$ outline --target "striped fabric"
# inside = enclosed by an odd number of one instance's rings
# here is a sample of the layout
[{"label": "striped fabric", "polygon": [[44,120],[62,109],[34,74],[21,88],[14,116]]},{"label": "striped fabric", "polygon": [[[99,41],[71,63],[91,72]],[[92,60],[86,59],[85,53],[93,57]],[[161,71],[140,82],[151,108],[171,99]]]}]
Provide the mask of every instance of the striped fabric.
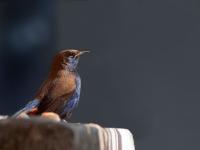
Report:
[{"label": "striped fabric", "polygon": [[[87,146],[89,146],[82,150],[136,150],[135,149],[134,144],[133,137],[132,133],[127,129],[115,128],[103,128],[100,126],[96,124],[79,124],[79,125],[78,129],[81,125],[82,129],[80,130],[79,130],[75,137],[76,141],[74,145],[78,145],[79,146],[75,148],[75,150],[79,150],[83,148],[84,147],[80,147],[81,144],[79,143],[87,143]],[[80,138],[80,134],[84,136],[84,138]],[[90,138],[90,140],[85,140],[86,137],[86,139]]]},{"label": "striped fabric", "polygon": [[130,131],[126,129],[112,128],[105,128],[105,132],[106,130],[108,140],[107,141],[108,146],[108,150],[135,150],[133,139],[133,137]]}]

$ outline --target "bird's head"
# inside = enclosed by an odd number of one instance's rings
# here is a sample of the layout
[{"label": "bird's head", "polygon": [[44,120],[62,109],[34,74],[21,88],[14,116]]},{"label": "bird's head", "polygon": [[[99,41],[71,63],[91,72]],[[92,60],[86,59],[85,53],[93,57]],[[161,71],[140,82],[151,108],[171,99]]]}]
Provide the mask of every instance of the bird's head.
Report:
[{"label": "bird's head", "polygon": [[66,49],[68,50],[64,50],[60,51],[58,55],[61,60],[60,59],[60,63],[66,67],[71,70],[75,70],[77,66],[80,56],[85,53],[87,53],[90,51],[81,51],[73,49]]}]

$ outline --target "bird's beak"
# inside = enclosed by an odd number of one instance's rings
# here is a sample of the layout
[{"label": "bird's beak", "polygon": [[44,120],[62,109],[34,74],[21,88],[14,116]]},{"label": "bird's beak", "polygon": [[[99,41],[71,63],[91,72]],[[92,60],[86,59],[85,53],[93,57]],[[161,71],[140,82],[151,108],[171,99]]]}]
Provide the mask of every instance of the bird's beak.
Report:
[{"label": "bird's beak", "polygon": [[82,55],[86,53],[89,53],[91,51],[81,51],[74,57],[80,57],[78,56]]}]

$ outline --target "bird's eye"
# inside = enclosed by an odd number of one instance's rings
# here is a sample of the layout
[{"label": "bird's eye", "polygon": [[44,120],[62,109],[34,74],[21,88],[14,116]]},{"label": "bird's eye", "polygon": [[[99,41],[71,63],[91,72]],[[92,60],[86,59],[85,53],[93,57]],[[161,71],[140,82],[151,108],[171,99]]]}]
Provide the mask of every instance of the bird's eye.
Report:
[{"label": "bird's eye", "polygon": [[74,55],[70,55],[69,58],[74,58]]}]

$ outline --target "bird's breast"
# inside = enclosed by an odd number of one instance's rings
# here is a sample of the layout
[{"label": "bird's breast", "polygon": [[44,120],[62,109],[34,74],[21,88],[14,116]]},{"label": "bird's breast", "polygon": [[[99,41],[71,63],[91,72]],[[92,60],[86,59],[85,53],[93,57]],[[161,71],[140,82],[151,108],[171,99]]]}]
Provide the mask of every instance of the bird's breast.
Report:
[{"label": "bird's breast", "polygon": [[53,88],[51,93],[52,95],[51,94],[52,99],[54,96],[55,98],[58,97],[71,93],[76,89],[76,78],[74,74],[69,72],[64,71],[66,72],[61,72],[59,73],[57,78],[55,79]]}]

